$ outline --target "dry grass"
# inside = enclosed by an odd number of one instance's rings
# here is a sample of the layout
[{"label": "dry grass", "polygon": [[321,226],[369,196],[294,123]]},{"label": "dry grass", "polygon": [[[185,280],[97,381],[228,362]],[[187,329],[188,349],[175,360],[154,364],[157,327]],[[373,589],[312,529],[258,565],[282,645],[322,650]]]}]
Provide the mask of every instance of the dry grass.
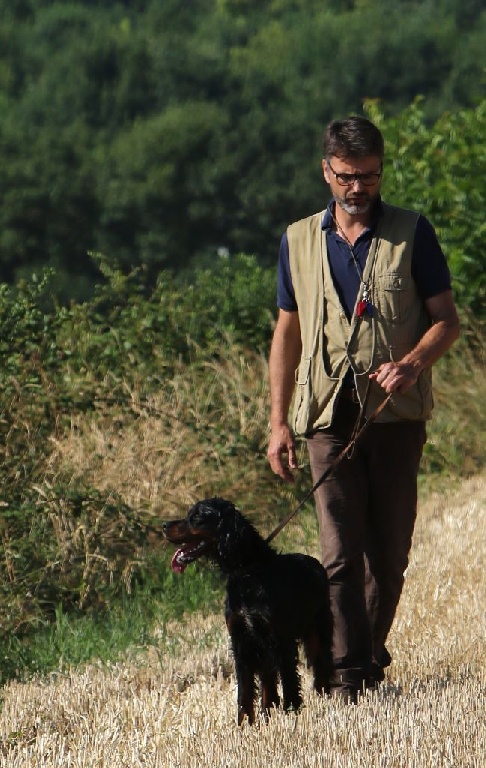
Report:
[{"label": "dry grass", "polygon": [[[307,468],[292,488],[275,482],[265,457],[268,438],[268,364],[264,356],[242,349],[228,339],[218,362],[195,351],[199,365],[190,366],[180,363],[162,383],[159,391],[144,398],[136,384],[125,385],[130,408],[100,401],[96,410],[74,414],[70,430],[52,442],[52,451],[46,471],[46,481],[51,485],[85,485],[108,493],[112,491],[128,505],[145,511],[155,518],[177,516],[199,498],[219,494],[230,498],[247,512],[268,513],[268,498],[279,514],[295,506],[307,490],[310,480],[306,450],[302,451],[302,463]],[[422,461],[423,478],[428,485],[451,468],[457,476],[473,475],[484,467],[486,423],[486,377],[484,373],[484,333],[469,320],[463,338],[434,369],[436,407],[433,420],[428,425],[428,441]]]},{"label": "dry grass", "polygon": [[0,765],[10,768],[140,768],[279,766],[328,766],[332,768],[420,768],[424,767],[483,768],[486,745],[486,721],[484,710],[486,691],[486,581],[486,483],[484,478],[466,481],[458,493],[431,498],[421,507],[404,594],[389,643],[394,659],[386,685],[354,707],[315,698],[306,679],[305,709],[298,716],[275,713],[268,725],[239,729],[235,723],[235,685],[222,616],[193,618],[183,625],[170,627],[161,637],[158,651],[135,650],[132,657],[112,667],[94,666],[25,684],[11,683],[4,690],[0,726]]},{"label": "dry grass", "polygon": [[[232,499],[248,495],[248,486],[252,481],[255,487],[262,487],[258,480],[263,465],[266,469],[265,448],[267,436],[268,408],[267,362],[262,356],[242,351],[235,345],[229,343],[221,362],[210,361],[195,369],[181,364],[159,392],[143,399],[135,388],[130,388],[131,414],[122,414],[107,408],[101,402],[99,409],[90,416],[81,413],[73,418],[70,433],[54,442],[48,473],[55,483],[57,473],[71,477],[71,482],[84,481],[102,491],[115,491],[129,506],[142,508],[162,517],[178,514],[199,498],[215,494],[219,490],[214,483],[220,477]],[[261,457],[258,467],[253,468],[254,460],[249,460],[249,450],[252,455]]]}]

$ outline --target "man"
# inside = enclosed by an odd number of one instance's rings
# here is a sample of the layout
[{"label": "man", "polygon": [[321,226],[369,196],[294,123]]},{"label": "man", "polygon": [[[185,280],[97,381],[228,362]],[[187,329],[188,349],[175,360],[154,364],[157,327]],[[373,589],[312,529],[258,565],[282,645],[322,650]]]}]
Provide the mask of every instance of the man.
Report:
[{"label": "man", "polygon": [[[402,590],[416,514],[418,468],[426,436],[425,423],[432,411],[431,367],[459,336],[459,324],[446,262],[432,227],[422,215],[384,203],[380,196],[384,151],[383,137],[374,124],[361,116],[330,123],[324,137],[323,173],[333,197],[326,210],[290,225],[281,241],[278,276],[278,319],[270,351],[271,431],[268,456],[273,472],[290,482],[297,467],[294,433],[306,437],[312,475],[315,483],[349,441],[369,384],[368,417],[390,392],[389,402],[360,440],[350,457],[342,460],[316,493],[323,564],[328,572],[334,620],[334,669],[333,692],[354,703],[361,691],[380,682],[391,659],[385,645]],[[292,429],[287,417],[294,397]]]}]

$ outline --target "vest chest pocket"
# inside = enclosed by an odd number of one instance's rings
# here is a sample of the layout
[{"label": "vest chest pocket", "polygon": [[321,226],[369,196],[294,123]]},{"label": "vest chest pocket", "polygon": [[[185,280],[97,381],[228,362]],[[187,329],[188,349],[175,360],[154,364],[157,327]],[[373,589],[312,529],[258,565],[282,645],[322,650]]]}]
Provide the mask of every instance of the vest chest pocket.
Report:
[{"label": "vest chest pocket", "polygon": [[413,279],[408,276],[402,276],[396,273],[392,273],[375,278],[376,302],[377,306],[380,312],[387,321],[394,323],[401,323],[405,321],[413,304],[416,293]]}]

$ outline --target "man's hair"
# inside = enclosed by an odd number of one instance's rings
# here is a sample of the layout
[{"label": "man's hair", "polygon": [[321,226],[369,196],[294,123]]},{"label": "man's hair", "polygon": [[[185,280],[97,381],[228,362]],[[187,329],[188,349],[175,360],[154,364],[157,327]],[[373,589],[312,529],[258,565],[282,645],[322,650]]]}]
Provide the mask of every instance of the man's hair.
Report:
[{"label": "man's hair", "polygon": [[324,158],[328,160],[332,157],[360,159],[369,156],[375,156],[383,160],[384,152],[384,141],[381,132],[370,120],[360,116],[352,116],[340,121],[336,120],[329,124],[324,134],[323,141]]}]

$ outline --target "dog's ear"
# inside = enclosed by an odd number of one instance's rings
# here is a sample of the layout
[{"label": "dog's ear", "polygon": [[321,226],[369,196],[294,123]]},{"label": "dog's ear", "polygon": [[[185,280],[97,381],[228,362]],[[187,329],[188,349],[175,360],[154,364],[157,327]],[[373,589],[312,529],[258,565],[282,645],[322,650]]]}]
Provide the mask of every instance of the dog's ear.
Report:
[{"label": "dog's ear", "polygon": [[214,497],[205,501],[206,503],[222,515],[225,515],[233,513],[237,511],[235,505],[231,502],[223,498],[219,497]]},{"label": "dog's ear", "polygon": [[215,498],[207,498],[199,501],[191,507],[188,513],[188,516],[192,524],[214,528],[220,523],[228,508],[234,508],[232,504],[223,499]]},{"label": "dog's ear", "polygon": [[252,525],[231,502],[226,502],[220,508],[221,517],[218,526],[218,538],[217,545],[218,561],[221,567],[226,570],[232,570],[236,567],[241,566],[258,558],[262,547],[266,547],[260,535]]}]

